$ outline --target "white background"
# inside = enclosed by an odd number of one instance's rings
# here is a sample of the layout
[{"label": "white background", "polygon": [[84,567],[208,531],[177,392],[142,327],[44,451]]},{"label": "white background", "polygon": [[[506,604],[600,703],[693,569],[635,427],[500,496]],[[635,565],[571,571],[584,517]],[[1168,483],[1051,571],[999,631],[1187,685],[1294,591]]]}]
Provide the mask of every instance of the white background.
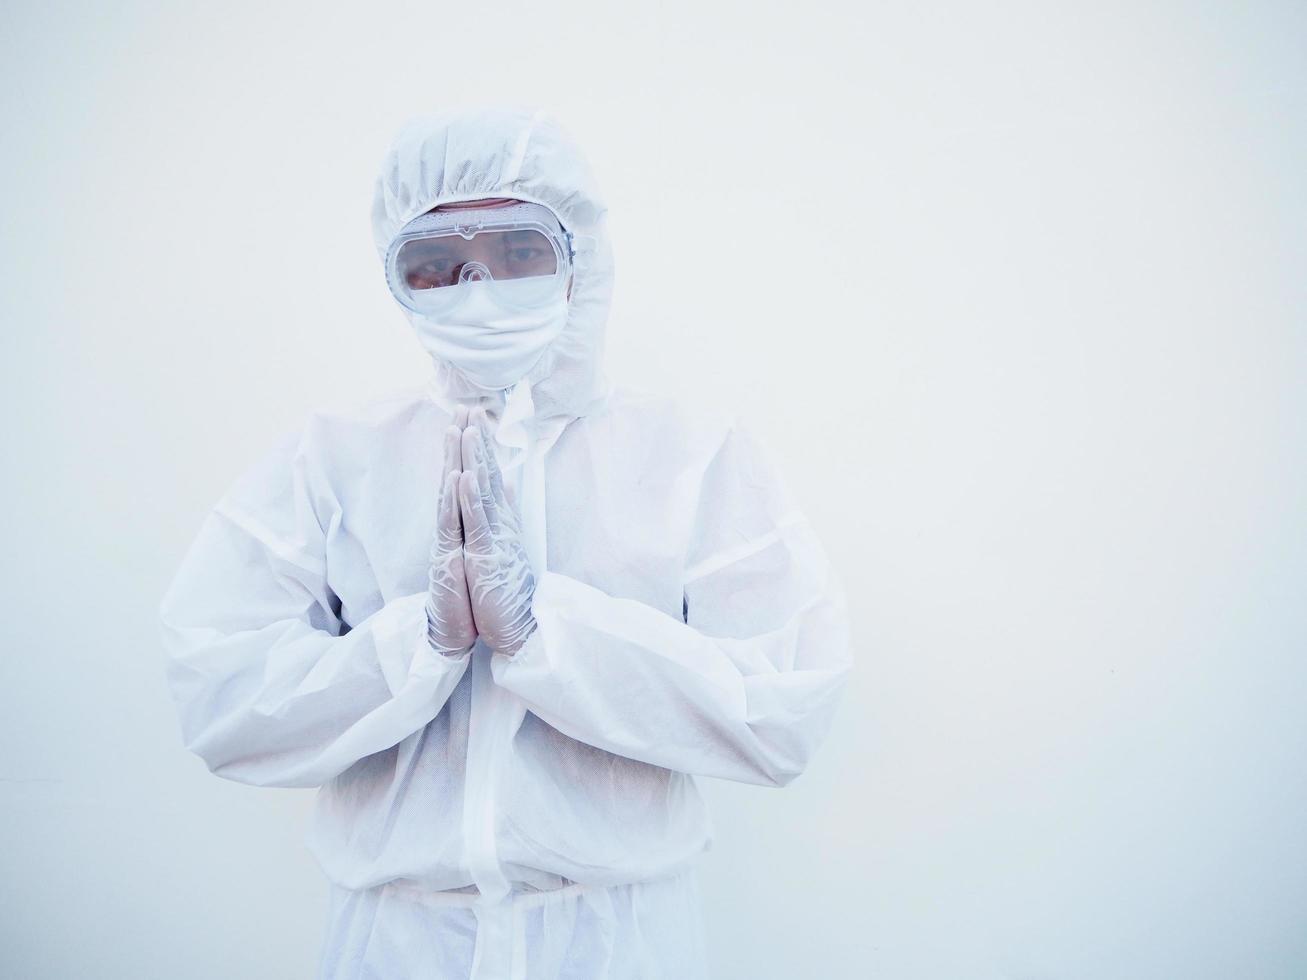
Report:
[{"label": "white background", "polygon": [[618,273],[607,360],[618,381],[741,411],[769,442],[848,583],[858,666],[833,735],[806,774],[783,791],[710,782],[718,839],[702,863],[712,955],[718,978],[1283,978],[1307,976],[1307,394],[1307,10],[1299,3],[695,4],[6,4],[0,14],[0,316],[4,325],[5,607],[0,668],[0,974],[29,978],[310,977],[324,924],[325,883],[301,844],[311,792],[249,788],[216,778],[184,750],[163,680],[156,605],[205,513],[242,469],[313,409],[349,406],[426,377],[430,365],[386,291],[368,228],[372,178],[391,134],[408,115],[450,104],[533,101],[553,111],[588,149],[610,203]]}]

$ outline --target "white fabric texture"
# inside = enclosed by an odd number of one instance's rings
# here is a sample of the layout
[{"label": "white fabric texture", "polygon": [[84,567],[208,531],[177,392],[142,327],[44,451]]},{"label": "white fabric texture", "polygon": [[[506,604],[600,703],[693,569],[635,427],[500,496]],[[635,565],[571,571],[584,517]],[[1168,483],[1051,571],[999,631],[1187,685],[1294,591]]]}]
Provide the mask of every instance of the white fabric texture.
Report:
[{"label": "white fabric texture", "polygon": [[[322,951],[321,977],[543,978],[706,977],[695,863],[714,835],[697,776],[784,787],[805,769],[827,732],[851,666],[845,598],[839,577],[765,449],[741,420],[701,413],[665,398],[608,384],[600,362],[613,270],[600,197],[578,151],[553,121],[531,112],[503,110],[424,117],[403,130],[381,169],[373,218],[378,251],[412,215],[447,200],[510,196],[545,203],[593,245],[578,259],[568,324],[528,375],[509,389],[488,392],[440,361],[430,382],[343,413],[316,413],[239,478],[207,516],[160,607],[168,673],[185,743],[219,776],[254,785],[319,788],[307,844],[332,883],[332,913]],[[534,577],[534,631],[512,657],[478,643],[462,656],[441,656],[428,644],[427,598],[445,432],[459,404],[485,406]]]}]

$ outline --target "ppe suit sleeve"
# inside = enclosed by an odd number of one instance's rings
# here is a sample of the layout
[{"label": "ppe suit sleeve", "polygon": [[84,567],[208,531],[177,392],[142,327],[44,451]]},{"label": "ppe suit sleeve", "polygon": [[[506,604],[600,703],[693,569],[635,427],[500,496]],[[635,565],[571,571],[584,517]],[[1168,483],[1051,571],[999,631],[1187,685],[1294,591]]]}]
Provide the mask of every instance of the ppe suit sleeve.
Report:
[{"label": "ppe suit sleeve", "polygon": [[683,573],[684,619],[635,600],[613,596],[574,578],[548,570],[538,581],[532,607],[538,628],[514,656],[493,656],[494,679],[523,698],[530,710],[564,734],[614,753],[673,770],[763,785],[784,786],[802,772],[826,734],[851,665],[843,584],[763,449],[737,421],[702,476],[696,520]]},{"label": "ppe suit sleeve", "polygon": [[[324,526],[316,512],[298,436],[291,436],[242,476],[206,517],[159,608],[168,684],[178,712],[184,742],[215,774],[244,784],[304,788],[322,785],[360,759],[394,745],[434,719],[465,671],[469,655],[452,658],[436,654],[427,640],[426,590],[396,598],[349,628],[340,617],[340,601],[328,586]],[[341,522],[337,505],[322,504],[332,530]]]}]

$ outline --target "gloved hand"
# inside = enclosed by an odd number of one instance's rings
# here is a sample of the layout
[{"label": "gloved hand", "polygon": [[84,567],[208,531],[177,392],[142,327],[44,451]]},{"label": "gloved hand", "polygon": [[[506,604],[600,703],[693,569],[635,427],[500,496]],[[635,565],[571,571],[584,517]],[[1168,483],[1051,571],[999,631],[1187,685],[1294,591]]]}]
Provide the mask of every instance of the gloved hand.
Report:
[{"label": "gloved hand", "polygon": [[429,643],[438,654],[450,657],[460,656],[471,649],[478,638],[465,574],[464,539],[458,495],[462,456],[461,441],[468,417],[468,408],[459,406],[453,424],[447,427],[444,442],[444,461],[435,535],[430,553],[429,592],[426,605]]},{"label": "gloved hand", "polygon": [[529,561],[521,540],[521,524],[504,491],[502,476],[494,455],[485,410],[478,408],[470,412],[470,421],[462,436],[462,473],[459,479],[459,500],[464,538],[464,564],[476,629],[492,650],[512,656],[537,627],[531,608],[535,584]]}]

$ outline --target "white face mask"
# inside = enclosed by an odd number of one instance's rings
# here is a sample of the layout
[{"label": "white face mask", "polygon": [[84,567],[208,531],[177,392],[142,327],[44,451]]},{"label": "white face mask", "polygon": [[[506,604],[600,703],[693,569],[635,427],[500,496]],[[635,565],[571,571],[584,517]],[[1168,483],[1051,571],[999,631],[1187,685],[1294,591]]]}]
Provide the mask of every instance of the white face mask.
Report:
[{"label": "white face mask", "polygon": [[568,300],[565,292],[541,304],[521,305],[504,301],[513,296],[515,282],[471,281],[441,289],[460,291],[458,301],[439,313],[420,314],[409,311],[408,316],[424,347],[436,358],[453,364],[476,383],[491,389],[507,388],[526,375],[565,325],[568,313]]}]

